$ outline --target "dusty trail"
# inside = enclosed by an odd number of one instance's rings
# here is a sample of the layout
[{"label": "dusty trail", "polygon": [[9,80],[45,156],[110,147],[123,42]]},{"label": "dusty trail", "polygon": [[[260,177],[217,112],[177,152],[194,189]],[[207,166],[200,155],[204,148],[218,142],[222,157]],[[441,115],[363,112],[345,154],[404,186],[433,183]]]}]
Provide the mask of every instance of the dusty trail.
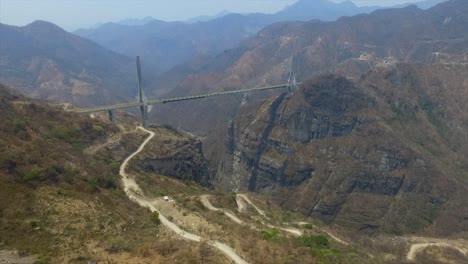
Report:
[{"label": "dusty trail", "polygon": [[411,261],[415,260],[417,254],[428,247],[443,247],[455,249],[465,256],[468,256],[468,247],[467,242],[462,240],[458,241],[435,239],[416,237],[411,240],[419,240],[421,243],[413,243],[410,248],[407,254],[406,258]]},{"label": "dusty trail", "polygon": [[[233,214],[227,211],[214,207],[209,200],[209,195],[202,195],[200,198],[200,200],[204,206],[210,210],[215,211],[222,211],[224,214],[235,222],[239,224],[246,224],[246,223]],[[254,228],[256,227],[252,226],[250,227]]]},{"label": "dusty trail", "polygon": [[[254,208],[260,215],[267,219],[269,219],[269,218],[264,211],[259,208],[249,199],[247,195],[243,194],[237,194],[236,197],[237,200],[239,196],[241,198]],[[271,228],[275,228],[280,229],[284,231],[288,232],[294,235],[299,236],[303,235],[303,232],[298,229],[292,228],[277,227],[272,225],[267,225]]]},{"label": "dusty trail", "polygon": [[259,214],[268,219],[268,218],[263,210],[259,209],[245,194],[237,194],[236,198],[237,197],[241,197],[243,199],[255,209]]},{"label": "dusty trail", "polygon": [[[246,223],[233,214],[227,211],[214,207],[208,199],[210,195],[202,195],[201,197],[200,195],[200,200],[205,207],[210,210],[215,211],[221,211],[235,222],[242,225],[247,225],[251,228],[257,230],[259,229],[255,226],[256,225]],[[300,230],[292,228],[287,228],[274,226],[269,224],[266,224],[269,228],[276,228],[290,233],[297,236],[301,236],[303,234]],[[257,211],[258,212],[266,218],[267,218],[263,211],[261,210],[252,203],[248,197],[243,194],[237,195],[236,200],[238,196],[243,196],[243,199],[253,206]],[[237,200],[238,207],[240,208],[239,204],[239,200]],[[265,223],[261,223],[265,225]]]},{"label": "dusty trail", "polygon": [[[120,175],[121,175],[125,193],[126,193],[127,197],[141,206],[149,208],[153,212],[158,211],[153,202],[149,199],[144,196],[142,191],[138,185],[135,180],[129,177],[125,170],[128,165],[129,161],[143,150],[146,145],[155,135],[155,133],[146,129],[142,127],[136,127],[139,129],[151,135],[140,145],[137,151],[132,154],[126,158],[120,167]],[[173,231],[178,235],[186,239],[193,241],[199,242],[203,239],[200,236],[186,232],[170,221],[163,215],[159,213],[160,219],[162,224],[167,227]],[[239,264],[247,264],[233,249],[225,244],[221,243],[217,241],[211,241],[211,244],[222,252],[236,263]]]},{"label": "dusty trail", "polygon": [[236,195],[236,201],[238,208],[238,212],[242,212],[245,211],[246,207],[246,206],[243,199],[240,199],[242,198],[238,195]]}]

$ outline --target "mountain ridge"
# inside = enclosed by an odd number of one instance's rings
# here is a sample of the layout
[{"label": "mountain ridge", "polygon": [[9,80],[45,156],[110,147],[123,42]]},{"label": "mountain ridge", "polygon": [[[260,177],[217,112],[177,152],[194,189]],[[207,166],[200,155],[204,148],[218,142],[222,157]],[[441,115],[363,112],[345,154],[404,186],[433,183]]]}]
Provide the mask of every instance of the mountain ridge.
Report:
[{"label": "mountain ridge", "polygon": [[51,23],[43,21],[37,21],[23,27],[17,27],[0,24],[0,35],[2,39],[0,46],[0,61],[2,70],[0,74],[0,81],[17,88],[26,95],[55,102],[64,102],[71,103],[81,106],[86,106],[116,102],[126,101],[135,94],[129,87],[134,86],[134,62],[128,57],[108,50],[95,43],[72,34]]},{"label": "mountain ridge", "polygon": [[[289,20],[303,20],[318,19],[328,21],[335,20],[342,16],[349,16],[361,13],[369,13],[380,7],[358,7],[350,2],[336,3],[327,0],[315,1],[301,0],[274,14],[255,13],[251,14],[236,14],[232,13],[206,21],[196,23],[168,22],[154,20],[142,26],[130,27],[116,23],[107,24],[95,29],[81,29],[73,32],[81,36],[92,40],[111,50],[133,57],[139,55],[151,62],[152,67],[157,69],[158,74],[162,73],[179,64],[199,55],[207,55],[214,56],[228,49],[233,48],[247,38],[255,35],[264,27],[273,23]],[[310,8],[313,2],[314,8]]]}]

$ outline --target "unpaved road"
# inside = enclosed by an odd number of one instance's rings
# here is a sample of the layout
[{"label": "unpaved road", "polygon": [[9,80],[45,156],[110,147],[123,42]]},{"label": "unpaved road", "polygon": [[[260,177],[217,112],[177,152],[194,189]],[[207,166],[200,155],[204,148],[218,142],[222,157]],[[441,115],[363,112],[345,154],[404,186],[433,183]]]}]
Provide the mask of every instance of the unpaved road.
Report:
[{"label": "unpaved road", "polygon": [[[257,230],[258,230],[258,228],[252,224],[249,224],[243,221],[233,214],[231,213],[218,208],[214,207],[209,200],[209,195],[201,195],[200,200],[205,207],[210,210],[215,211],[221,211],[235,222],[242,225],[247,225],[251,228]],[[271,225],[266,225],[270,228],[276,228],[290,233],[297,236],[301,236],[303,234],[300,230],[292,228],[287,228],[279,227]],[[256,208],[257,212],[258,212],[266,217],[264,213],[264,212],[254,205],[246,195],[242,194],[239,194],[235,197],[243,197],[244,200],[255,208]],[[239,207],[239,201],[237,204],[238,204]],[[263,221],[262,224],[264,224]]]},{"label": "unpaved road", "polygon": [[[120,167],[120,175],[121,175],[125,193],[126,193],[127,197],[138,204],[143,207],[149,208],[152,212],[156,211],[159,213],[155,207],[153,202],[149,199],[144,196],[142,191],[134,179],[129,177],[125,170],[128,165],[129,161],[143,150],[146,145],[155,135],[155,133],[144,128],[140,126],[136,128],[139,129],[151,135],[140,145],[137,151],[132,154],[126,158]],[[180,236],[186,239],[193,241],[199,242],[203,239],[200,236],[186,232],[173,223],[168,220],[163,214],[159,214],[160,218],[162,224],[170,229]],[[233,249],[225,244],[221,243],[217,241],[213,241],[209,244],[211,244],[222,252],[236,263],[239,264],[247,264]]]},{"label": "unpaved road", "polygon": [[236,201],[238,208],[238,212],[242,212],[246,210],[246,206],[243,200],[239,195],[236,195]]},{"label": "unpaved road", "polygon": [[[210,210],[215,211],[221,211],[228,217],[235,222],[239,224],[244,224],[246,223],[233,214],[227,211],[214,207],[209,200],[209,195],[202,195],[200,198],[200,200],[204,206]],[[254,228],[256,227],[251,226]]]},{"label": "unpaved road", "polygon": [[241,197],[243,199],[249,204],[254,207],[257,212],[264,217],[268,219],[268,218],[263,210],[259,209],[245,194],[237,194],[236,197]]},{"label": "unpaved road", "polygon": [[[464,241],[446,241],[438,239],[420,238],[414,238],[412,239],[417,239],[422,241],[424,243],[415,243],[411,245],[410,249],[407,254],[407,260],[413,261],[416,257],[417,254],[423,250],[428,247],[434,247],[432,246],[451,248],[457,250],[462,254],[466,256],[468,255],[468,249],[466,246],[466,242],[465,240],[465,245],[462,245]],[[429,241],[432,240],[434,241]]]}]

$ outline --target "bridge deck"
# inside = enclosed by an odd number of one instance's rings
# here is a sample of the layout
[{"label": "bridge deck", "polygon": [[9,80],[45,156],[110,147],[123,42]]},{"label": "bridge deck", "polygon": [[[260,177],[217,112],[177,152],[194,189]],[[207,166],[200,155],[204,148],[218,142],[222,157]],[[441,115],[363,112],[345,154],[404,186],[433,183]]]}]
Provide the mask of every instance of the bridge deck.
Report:
[{"label": "bridge deck", "polygon": [[[71,109],[71,111],[84,114],[88,113],[92,113],[108,111],[118,109],[129,108],[134,107],[138,107],[146,105],[162,104],[174,102],[191,100],[212,97],[226,95],[243,93],[256,92],[268,90],[278,89],[285,88],[290,88],[294,86],[293,84],[282,84],[280,85],[263,87],[238,90],[198,95],[181,97],[162,99],[147,100],[146,103],[134,102],[118,104],[101,106],[86,108],[81,108]],[[295,84],[299,85],[300,83]]]}]

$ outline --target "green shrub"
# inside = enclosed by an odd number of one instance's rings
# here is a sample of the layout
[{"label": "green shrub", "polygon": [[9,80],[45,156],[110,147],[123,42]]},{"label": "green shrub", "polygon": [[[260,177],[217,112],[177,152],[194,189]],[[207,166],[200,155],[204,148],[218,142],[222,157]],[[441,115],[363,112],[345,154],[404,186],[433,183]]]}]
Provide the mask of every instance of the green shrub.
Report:
[{"label": "green shrub", "polygon": [[155,211],[151,213],[151,221],[156,224],[159,225],[161,222],[159,217],[159,213],[156,211]]},{"label": "green shrub", "polygon": [[90,178],[92,179],[88,179],[88,183],[94,188],[97,188],[98,184],[98,180],[95,178]]},{"label": "green shrub", "polygon": [[[314,255],[319,259],[318,264],[326,264],[343,263],[343,256],[340,251],[335,249],[321,248],[313,248],[312,251]],[[347,263],[356,263],[351,260],[348,255],[346,262]]]},{"label": "green shrub", "polygon": [[322,247],[327,247],[329,245],[329,241],[327,237],[322,235],[317,235],[319,236],[315,236],[313,237],[314,243],[317,245],[315,246]]},{"label": "green shrub", "polygon": [[116,188],[115,178],[112,176],[110,175],[104,178],[100,178],[98,181],[99,187],[109,189]]},{"label": "green shrub", "polygon": [[309,230],[313,229],[313,225],[311,224],[306,224],[302,226],[306,229],[311,229]]},{"label": "green shrub", "polygon": [[102,126],[98,125],[93,125],[92,129],[95,134],[99,135],[103,135],[104,133],[104,128]]},{"label": "green shrub", "polygon": [[51,130],[51,134],[55,137],[57,138],[64,139],[68,136],[67,135],[65,131],[59,128],[55,127],[54,126]]},{"label": "green shrub", "polygon": [[20,130],[24,130],[26,128],[26,124],[27,124],[26,120],[22,119],[14,119],[13,122],[13,126],[15,130],[16,131]]},{"label": "green shrub", "polygon": [[326,236],[320,235],[316,235],[318,236],[301,236],[300,239],[303,245],[307,247],[314,248],[324,248],[328,247],[329,243],[329,241]]},{"label": "green shrub", "polygon": [[284,212],[282,216],[282,220],[285,222],[289,222],[290,221],[292,216],[291,212]]},{"label": "green shrub", "polygon": [[24,181],[28,182],[36,180],[38,180],[40,175],[40,171],[39,168],[35,167],[33,167],[30,171],[24,174],[22,178],[23,178]]},{"label": "green shrub", "polygon": [[71,128],[64,130],[60,128],[54,126],[51,130],[51,135],[55,137],[63,140],[71,144],[75,148],[81,148],[81,143],[79,139],[80,131],[79,129],[75,128]]},{"label": "green shrub", "polygon": [[279,237],[280,231],[278,229],[274,228],[270,230],[264,230],[260,231],[262,238],[266,240],[270,240],[275,239]]}]

